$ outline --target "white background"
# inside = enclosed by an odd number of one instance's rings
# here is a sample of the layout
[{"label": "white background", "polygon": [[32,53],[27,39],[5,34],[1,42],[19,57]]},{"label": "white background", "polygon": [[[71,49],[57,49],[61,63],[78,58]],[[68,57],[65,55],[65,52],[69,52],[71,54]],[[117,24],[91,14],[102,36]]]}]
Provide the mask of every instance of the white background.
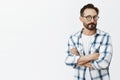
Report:
[{"label": "white background", "polygon": [[119,6],[120,1],[118,0],[0,0],[0,80],[72,80],[73,74],[73,68],[66,66],[64,62],[65,61],[67,44],[68,37],[74,32],[78,31],[82,28],[82,24],[79,20],[79,11],[82,6],[87,3],[92,3],[100,9],[100,18],[98,21],[98,28],[110,33],[112,37],[112,39],[114,50],[113,56],[111,64],[110,69],[111,80],[119,79],[119,74],[116,74],[116,72],[119,73],[120,63],[119,64],[120,52],[120,46],[119,27],[120,13],[119,9],[120,5]]}]

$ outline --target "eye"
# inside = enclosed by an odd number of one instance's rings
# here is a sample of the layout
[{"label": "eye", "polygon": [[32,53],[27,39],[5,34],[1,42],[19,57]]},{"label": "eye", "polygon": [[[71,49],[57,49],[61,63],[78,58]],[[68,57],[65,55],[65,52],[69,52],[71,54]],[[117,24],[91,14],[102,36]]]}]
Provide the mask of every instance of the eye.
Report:
[{"label": "eye", "polygon": [[97,16],[93,16],[94,21],[95,20],[98,20],[99,17]]},{"label": "eye", "polygon": [[97,15],[93,16],[90,15],[86,16],[82,16],[85,18],[89,21],[93,20],[92,19],[92,17],[95,21],[98,20],[99,17]]},{"label": "eye", "polygon": [[91,16],[87,16],[85,17],[91,19],[93,17]]}]

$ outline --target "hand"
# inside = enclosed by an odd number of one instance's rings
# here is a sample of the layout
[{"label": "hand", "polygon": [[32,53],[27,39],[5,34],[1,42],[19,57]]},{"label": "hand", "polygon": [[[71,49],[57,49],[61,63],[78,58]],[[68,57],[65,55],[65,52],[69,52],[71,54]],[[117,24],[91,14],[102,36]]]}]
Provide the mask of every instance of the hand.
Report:
[{"label": "hand", "polygon": [[87,63],[86,63],[80,66],[90,67],[88,68],[93,68],[92,64],[89,62]]},{"label": "hand", "polygon": [[75,48],[73,48],[70,50],[73,55],[79,55],[79,53],[77,49]]},{"label": "hand", "polygon": [[91,54],[93,60],[97,60],[99,56],[99,53],[95,53]]},{"label": "hand", "polygon": [[78,63],[79,66],[83,66],[91,68],[93,68],[92,64],[90,62],[86,62],[88,63],[82,64],[82,65]]}]

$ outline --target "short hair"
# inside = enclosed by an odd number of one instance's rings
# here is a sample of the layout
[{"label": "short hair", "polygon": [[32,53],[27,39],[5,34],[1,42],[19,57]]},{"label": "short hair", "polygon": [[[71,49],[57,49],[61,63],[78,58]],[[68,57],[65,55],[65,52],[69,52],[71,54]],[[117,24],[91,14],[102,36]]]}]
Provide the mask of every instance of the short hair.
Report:
[{"label": "short hair", "polygon": [[85,10],[86,9],[91,8],[89,9],[93,9],[97,12],[97,16],[99,13],[99,9],[92,4],[90,3],[84,6],[83,7],[82,9],[81,7],[80,14],[82,17]]}]

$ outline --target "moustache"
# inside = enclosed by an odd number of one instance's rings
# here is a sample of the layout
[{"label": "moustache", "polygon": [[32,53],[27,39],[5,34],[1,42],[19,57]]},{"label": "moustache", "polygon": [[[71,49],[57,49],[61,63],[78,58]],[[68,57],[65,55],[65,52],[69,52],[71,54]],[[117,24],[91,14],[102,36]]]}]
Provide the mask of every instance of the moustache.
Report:
[{"label": "moustache", "polygon": [[90,23],[87,25],[97,25],[94,23]]}]

